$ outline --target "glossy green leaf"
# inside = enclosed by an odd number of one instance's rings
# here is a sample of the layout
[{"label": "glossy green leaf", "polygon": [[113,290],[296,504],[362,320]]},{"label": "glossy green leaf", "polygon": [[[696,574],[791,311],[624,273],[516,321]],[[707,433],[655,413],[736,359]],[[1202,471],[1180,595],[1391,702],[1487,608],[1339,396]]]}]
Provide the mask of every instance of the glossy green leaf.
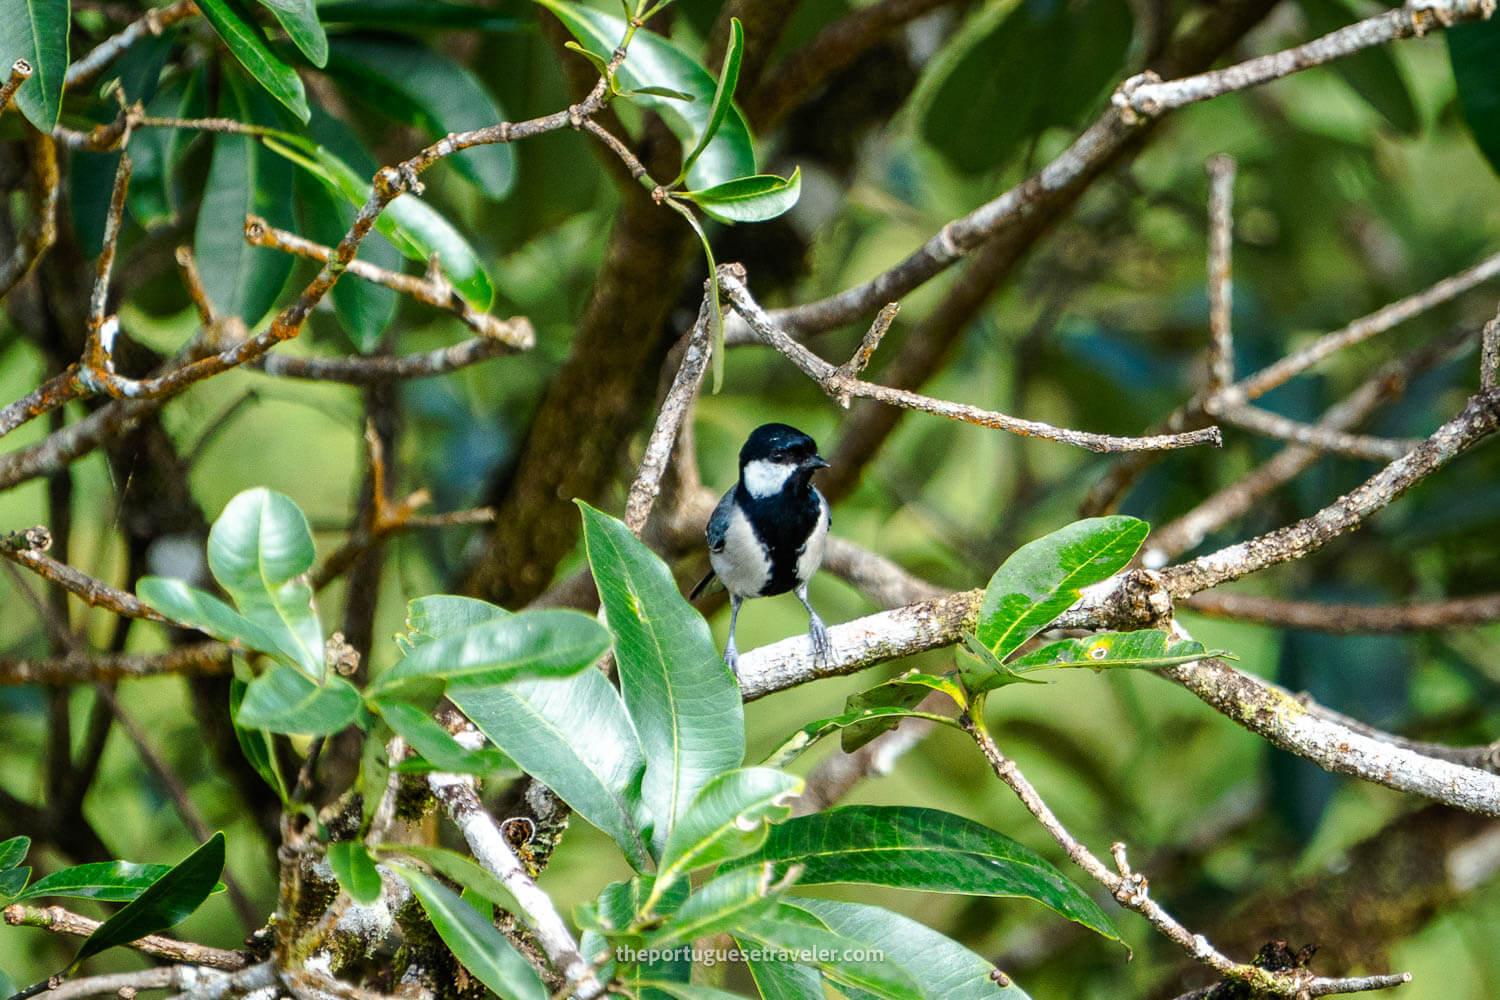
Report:
[{"label": "glossy green leaf", "polygon": [[134,900],[108,918],[83,943],[67,971],[72,972],[86,959],[116,945],[127,943],[174,926],[196,910],[214,890],[224,869],[225,859],[225,837],[221,831],[215,834],[185,859],[162,874]]},{"label": "glossy green leaf", "polygon": [[320,22],[314,0],[258,0],[260,5],[270,10],[292,41],[313,64],[321,68],[328,62],[329,45],[325,30]]},{"label": "glossy green leaf", "polygon": [[339,884],[357,904],[368,905],[378,902],[382,893],[381,877],[373,859],[362,841],[348,840],[329,844],[327,851],[327,860]]},{"label": "glossy green leaf", "polygon": [[337,732],[352,724],[364,724],[364,710],[359,690],[342,677],[331,673],[320,686],[297,669],[274,663],[270,668],[249,683],[235,721],[242,727],[294,734],[328,734]]},{"label": "glossy green leaf", "polygon": [[0,871],[0,899],[11,899],[19,896],[25,888],[33,869],[29,866],[21,866]]},{"label": "glossy green leaf", "polygon": [[976,634],[1001,661],[1077,601],[1082,588],[1103,581],[1128,565],[1150,528],[1145,522],[1131,517],[1116,515],[1077,521],[1025,545],[1012,554],[991,578],[982,601]]},{"label": "glossy green leaf", "polygon": [[617,691],[600,671],[590,669],[566,678],[518,681],[481,687],[451,686],[447,696],[489,739],[526,772],[544,783],[586,820],[614,839],[636,870],[647,869],[649,862],[641,831],[640,785],[646,762],[639,739]]},{"label": "glossy green leaf", "polygon": [[547,1000],[548,992],[535,972],[526,960],[495,927],[456,893],[419,871],[399,865],[391,865],[412,888],[440,938],[467,971],[501,997],[523,1000]]},{"label": "glossy green leaf", "polygon": [[491,8],[477,8],[467,3],[452,3],[441,0],[414,0],[407,2],[389,0],[338,0],[317,5],[323,24],[339,24],[383,30],[399,24],[403,32],[426,30],[468,29],[490,33],[533,29],[532,23],[517,17],[504,15]]},{"label": "glossy green leaf", "polygon": [[[493,301],[494,288],[473,247],[441,214],[415,195],[405,195],[390,203],[374,225],[406,258],[425,264],[436,254],[444,273],[459,294],[476,309],[487,310]],[[329,150],[289,133],[277,131],[262,138],[266,147],[310,172],[333,191],[354,205],[362,207],[370,197],[372,190],[370,183]]]},{"label": "glossy green leaf", "polygon": [[[818,741],[835,732],[847,732],[853,728],[878,723],[885,728],[892,728],[904,718],[921,718],[936,721],[931,714],[896,705],[880,705],[812,722],[793,733],[762,762],[762,766],[784,768]],[[944,719],[947,723],[957,724],[951,719]],[[926,694],[918,694],[919,699]]]},{"label": "glossy green leaf", "polygon": [[1024,0],[1016,5],[987,5],[979,9],[928,70],[914,98],[923,138],[958,169],[971,172],[991,169],[1016,155],[1027,141],[1049,126],[1071,127],[1122,75],[1133,22],[1127,0],[1081,0],[1071,3],[1048,0]]},{"label": "glossy green leaf", "polygon": [[241,0],[204,0],[196,5],[225,43],[230,52],[254,80],[303,122],[309,121],[310,112],[303,83],[295,71],[272,52],[254,19]]},{"label": "glossy green leaf", "polygon": [[472,892],[485,900],[510,912],[519,912],[520,907],[512,894],[499,879],[471,859],[446,848],[428,845],[406,844],[396,845],[379,845],[377,849],[386,854],[400,854],[416,859],[458,884],[467,892]]},{"label": "glossy green leaf", "polygon": [[241,614],[275,637],[279,648],[291,654],[296,665],[310,678],[321,678],[325,672],[324,641],[311,587],[305,576],[314,561],[314,548],[310,529],[300,509],[285,495],[259,487],[234,496],[211,528],[208,544],[208,562],[215,579],[233,599]]},{"label": "glossy green leaf", "polygon": [[294,651],[282,648],[281,638],[240,614],[221,600],[180,580],[148,576],[138,580],[136,591],[141,600],[175,622],[195,629],[220,640],[238,645],[242,649],[264,652],[289,664],[297,663]]},{"label": "glossy green leaf", "polygon": [[1089,668],[1100,669],[1115,667],[1150,669],[1174,665],[1213,656],[1233,656],[1222,650],[1208,651],[1197,641],[1169,642],[1170,634],[1162,630],[1141,630],[1125,633],[1103,633],[1084,638],[1071,638],[1048,644],[1012,661],[1008,666],[1020,673],[1049,669]]},{"label": "glossy green leaf", "polygon": [[1109,939],[1118,939],[1118,933],[1094,901],[1035,851],[979,823],[942,811],[915,806],[846,806],[792,819],[772,829],[762,849],[739,860],[737,865],[773,862],[782,873],[792,866],[802,866],[799,885],[857,883],[936,892],[1031,898]]},{"label": "glossy green leaf", "polygon": [[250,728],[240,725],[237,721],[248,683],[235,676],[230,682],[230,719],[243,754],[252,767],[277,794],[284,807],[289,801],[289,789],[277,763],[271,734],[265,730]]},{"label": "glossy green leaf", "polygon": [[962,649],[978,661],[978,666],[961,670],[965,686],[972,695],[1014,683],[1043,684],[1043,680],[1024,676],[1002,661],[971,632],[965,631],[961,634]]},{"label": "glossy green leaf", "polygon": [[[55,896],[92,899],[110,902],[127,902],[138,898],[142,892],[170,870],[170,866],[159,864],[138,864],[122,861],[109,861],[78,865],[58,870],[40,879],[15,896],[16,901],[42,897]],[[218,883],[213,891],[221,891],[225,887]]]},{"label": "glossy green leaf", "polygon": [[822,977],[816,970],[805,964],[773,958],[760,957],[761,953],[749,942],[736,938],[736,945],[750,956],[746,960],[747,967],[763,1000],[825,1000]]},{"label": "glossy green leaf", "polygon": [[796,879],[796,868],[789,869],[778,879],[774,874],[774,865],[765,864],[758,866],[746,866],[715,877],[694,891],[663,924],[645,935],[645,947],[662,948],[681,943],[690,943],[698,938],[729,931],[769,913],[779,897]]},{"label": "glossy green leaf", "polygon": [[[358,352],[367,354],[375,350],[396,312],[399,294],[393,289],[346,272],[330,292],[336,318]],[[297,171],[294,184],[303,232],[311,239],[326,246],[333,246],[342,240],[356,212],[346,200],[337,196],[321,182],[304,171]],[[358,249],[357,258],[389,271],[400,271],[401,255],[379,231],[368,234]]]},{"label": "glossy green leaf", "polygon": [[795,205],[800,195],[800,167],[788,179],[775,175],[756,175],[735,179],[705,190],[682,193],[682,197],[692,200],[708,215],[718,221],[727,223],[767,221],[783,214]]},{"label": "glossy green leaf", "polygon": [[465,630],[469,627],[500,619],[511,614],[508,610],[479,599],[453,595],[431,595],[411,600],[408,604],[406,620],[407,632],[400,638],[411,648],[431,640]]},{"label": "glossy green leaf", "polygon": [[713,394],[717,394],[722,386],[724,371],[725,341],[720,289],[717,274],[717,267],[711,244],[704,230],[691,210],[685,207],[679,199],[669,199],[664,203],[677,211],[697,235],[705,256],[709,285],[708,292],[712,308],[710,357],[711,363],[711,385]]},{"label": "glossy green leaf", "polygon": [[769,768],[753,767],[731,771],[717,777],[706,786],[671,830],[663,852],[655,890],[658,894],[696,869],[717,864],[755,851],[766,839],[770,824],[782,821],[791,813],[791,800],[802,791],[802,778]]},{"label": "glossy green leaf", "polygon": [[[867,712],[868,718],[850,720],[841,726],[841,748],[846,753],[852,753],[875,738],[899,724],[901,715],[913,709],[934,690],[943,693],[960,709],[968,709],[968,696],[959,684],[949,677],[939,677],[909,670],[900,677],[847,697],[844,717]],[[896,714],[880,711],[884,709],[901,710]]]},{"label": "glossy green leaf", "polygon": [[471,751],[459,744],[448,731],[425,710],[405,702],[387,699],[371,701],[371,706],[383,720],[435,769],[451,773],[487,775],[514,767],[500,751],[487,747]]},{"label": "glossy green leaf", "polygon": [[914,975],[888,959],[872,960],[868,957],[873,949],[863,942],[836,932],[820,919],[800,907],[808,901],[799,899],[796,906],[781,901],[772,914],[761,918],[736,932],[736,937],[757,947],[791,952],[807,964],[816,966],[829,981],[840,988],[849,988],[887,1000],[928,1000],[942,994],[925,992],[919,984],[928,981],[928,975]]},{"label": "glossy green leaf", "polygon": [[6,871],[16,868],[25,858],[30,849],[30,838],[19,834],[0,843],[0,871]]},{"label": "glossy green leaf", "polygon": [[921,923],[883,908],[866,904],[820,899],[798,899],[795,905],[816,916],[834,932],[884,953],[887,959],[920,983],[924,996],[954,1000],[1028,1000],[1028,995],[1012,982],[1002,986],[995,978],[996,968],[986,959]]},{"label": "glossy green leaf", "polygon": [[[246,215],[259,215],[278,228],[292,227],[291,169],[247,135],[219,134],[213,138],[213,154],[196,223],[193,243],[206,293],[222,314],[240,316],[250,328],[258,324],[274,305],[289,276],[293,262],[290,254],[247,244],[243,232]],[[275,121],[274,109],[237,73],[227,72],[220,95],[217,113],[237,120],[265,125]]]},{"label": "glossy green leaf", "polygon": [[592,665],[609,648],[610,634],[594,618],[574,610],[550,609],[528,611],[481,622],[417,646],[378,677],[371,693],[393,692],[425,679],[439,679],[452,685],[479,686],[495,685],[522,678],[560,677],[578,673]]},{"label": "glossy green leaf", "polygon": [[[504,111],[474,75],[448,56],[419,45],[363,37],[356,40],[334,40],[330,72],[350,84],[346,92],[375,106],[383,115],[412,123],[434,141],[449,133],[462,132],[497,124],[505,119]],[[488,197],[500,199],[510,191],[515,179],[515,150],[510,144],[496,143],[467,149],[445,159],[468,181]]]},{"label": "glossy green leaf", "polygon": [[1500,18],[1493,17],[1486,21],[1456,25],[1444,31],[1460,104],[1464,118],[1480,150],[1496,172],[1500,174]]},{"label": "glossy green leaf", "polygon": [[627,988],[645,998],[654,994],[663,994],[675,1000],[745,1000],[741,995],[706,985],[653,978],[652,977],[628,980]]},{"label": "glossy green leaf", "polygon": [[732,100],[743,58],[744,36],[742,24],[737,17],[732,17],[730,24],[731,33],[724,56],[722,68],[711,103],[709,119],[696,144],[684,159],[682,168],[677,179],[679,183],[690,171],[693,165],[719,130],[732,107]]},{"label": "glossy green leaf", "polygon": [[[1397,132],[1410,137],[1420,131],[1420,119],[1398,63],[1389,46],[1376,46],[1363,49],[1333,61],[1329,66]],[[1312,36],[1325,35],[1359,20],[1363,14],[1341,0],[1298,0]]]},{"label": "glossy green leaf", "polygon": [[58,121],[66,71],[70,61],[69,34],[71,15],[69,0],[5,0],[0,5],[0,52],[5,59],[0,75],[9,76],[11,62],[18,58],[27,59],[34,73],[15,93],[14,103],[38,130],[49,134]]},{"label": "glossy green leaf", "polygon": [[647,765],[641,793],[656,823],[654,844],[664,844],[668,829],[682,816],[694,798],[714,777],[739,766],[744,750],[743,704],[738,686],[712,640],[706,620],[683,598],[668,567],[620,522],[581,502],[586,551],[611,630],[615,635],[615,650],[623,698],[640,738]]},{"label": "glossy green leaf", "polygon": [[[638,91],[633,101],[659,114],[686,150],[691,150],[710,125],[718,82],[699,64],[659,35],[641,29],[630,43],[627,58],[615,75],[621,89]],[[685,177],[690,188],[704,188],[755,173],[753,146],[748,128],[741,113],[730,107],[722,124]],[[623,19],[580,5],[552,0],[537,0],[562,22],[571,34],[591,52],[607,60],[624,37],[628,26]],[[661,86],[694,96],[694,102],[642,93],[643,88]]]}]

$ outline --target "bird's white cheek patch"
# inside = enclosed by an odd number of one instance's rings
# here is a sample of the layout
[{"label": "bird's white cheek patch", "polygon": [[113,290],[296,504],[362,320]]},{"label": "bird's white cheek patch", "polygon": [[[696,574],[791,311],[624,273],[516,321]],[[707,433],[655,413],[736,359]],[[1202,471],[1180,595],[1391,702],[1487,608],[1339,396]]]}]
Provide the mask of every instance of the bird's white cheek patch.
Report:
[{"label": "bird's white cheek patch", "polygon": [[774,495],[780,491],[795,470],[795,466],[759,459],[747,463],[743,471],[742,480],[746,489],[753,497],[762,498]]}]

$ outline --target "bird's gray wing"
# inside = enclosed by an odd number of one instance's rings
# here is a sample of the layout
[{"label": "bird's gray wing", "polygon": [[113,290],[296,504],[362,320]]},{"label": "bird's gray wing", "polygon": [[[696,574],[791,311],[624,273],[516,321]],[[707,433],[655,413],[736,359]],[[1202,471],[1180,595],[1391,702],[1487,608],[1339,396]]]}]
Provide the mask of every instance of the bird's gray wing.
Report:
[{"label": "bird's gray wing", "polygon": [[732,511],[734,490],[730,490],[723,496],[708,520],[705,533],[710,551],[717,553],[723,551]]}]

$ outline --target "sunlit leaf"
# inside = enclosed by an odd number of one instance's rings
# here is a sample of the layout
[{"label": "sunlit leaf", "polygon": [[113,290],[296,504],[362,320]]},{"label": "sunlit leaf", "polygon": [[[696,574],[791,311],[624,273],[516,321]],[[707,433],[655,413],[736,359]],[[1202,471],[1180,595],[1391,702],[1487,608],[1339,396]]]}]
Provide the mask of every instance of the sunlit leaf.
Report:
[{"label": "sunlit leaf", "polygon": [[225,43],[232,55],[260,85],[305,123],[309,118],[310,112],[303,83],[295,71],[272,52],[255,20],[241,0],[203,0],[196,5]]}]

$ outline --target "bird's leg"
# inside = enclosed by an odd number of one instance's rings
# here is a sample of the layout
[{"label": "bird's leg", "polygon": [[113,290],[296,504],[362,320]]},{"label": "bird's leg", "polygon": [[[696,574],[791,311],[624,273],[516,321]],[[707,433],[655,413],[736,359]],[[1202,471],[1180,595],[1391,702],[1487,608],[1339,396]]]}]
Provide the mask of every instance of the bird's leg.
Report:
[{"label": "bird's leg", "polygon": [[795,588],[795,594],[807,610],[810,617],[809,635],[813,648],[816,661],[826,665],[832,662],[832,644],[827,628],[809,601],[807,583],[802,583]]},{"label": "bird's leg", "polygon": [[743,600],[737,595],[731,592],[730,596],[731,606],[731,621],[728,639],[724,655],[724,660],[734,674],[738,679],[738,657],[735,636],[735,631],[738,613]]}]

